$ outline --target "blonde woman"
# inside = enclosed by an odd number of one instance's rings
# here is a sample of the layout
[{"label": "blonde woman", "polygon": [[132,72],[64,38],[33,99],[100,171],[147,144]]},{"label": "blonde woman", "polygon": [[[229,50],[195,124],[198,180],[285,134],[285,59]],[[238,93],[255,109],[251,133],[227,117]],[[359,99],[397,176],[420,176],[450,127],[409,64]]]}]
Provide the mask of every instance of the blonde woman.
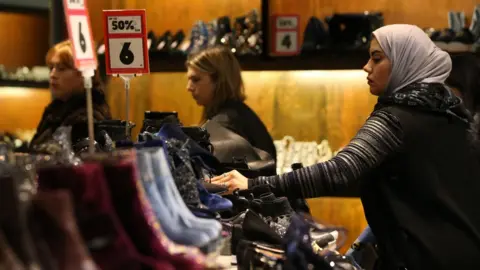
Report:
[{"label": "blonde woman", "polygon": [[192,95],[198,105],[203,107],[202,123],[209,121],[214,121],[236,133],[248,141],[254,147],[262,150],[268,153],[272,158],[276,159],[276,150],[272,139],[263,123],[253,110],[247,106],[244,102],[246,98],[243,81],[241,75],[241,69],[237,60],[228,48],[220,47],[212,47],[193,55],[187,60],[186,64],[188,71],[187,75],[188,77],[187,89]]}]

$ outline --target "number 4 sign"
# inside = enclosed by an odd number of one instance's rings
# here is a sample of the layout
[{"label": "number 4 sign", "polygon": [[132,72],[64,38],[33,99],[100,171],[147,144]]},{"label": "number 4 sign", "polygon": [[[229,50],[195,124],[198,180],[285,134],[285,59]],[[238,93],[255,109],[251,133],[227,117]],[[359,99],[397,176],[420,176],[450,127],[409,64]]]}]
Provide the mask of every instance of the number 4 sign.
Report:
[{"label": "number 4 sign", "polygon": [[92,34],[88,12],[86,0],[64,0],[64,9],[67,25],[69,37],[73,45],[73,52],[76,68],[80,70],[85,70],[89,69],[93,70],[97,68],[97,60],[93,45]]},{"label": "number 4 sign", "polygon": [[272,17],[273,24],[272,39],[272,55],[295,55],[299,53],[299,15],[276,15]]},{"label": "number 4 sign", "polygon": [[103,10],[105,41],[106,59],[106,70],[108,75],[139,75],[149,73],[149,62],[147,42],[146,23],[146,19],[145,10]]}]

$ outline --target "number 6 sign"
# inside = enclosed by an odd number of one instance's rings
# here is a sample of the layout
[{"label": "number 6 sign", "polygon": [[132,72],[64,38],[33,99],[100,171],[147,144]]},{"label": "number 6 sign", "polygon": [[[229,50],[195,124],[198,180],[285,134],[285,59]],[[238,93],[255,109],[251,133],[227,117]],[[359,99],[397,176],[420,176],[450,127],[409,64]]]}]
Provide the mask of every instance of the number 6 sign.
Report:
[{"label": "number 6 sign", "polygon": [[73,45],[73,52],[76,68],[80,70],[85,70],[89,69],[93,70],[97,68],[97,59],[93,49],[92,31],[91,30],[86,0],[64,0],[64,6],[65,16],[68,28],[69,38]]},{"label": "number 6 sign", "polygon": [[137,75],[149,73],[149,64],[146,27],[146,19],[145,10],[103,10],[104,31],[105,35],[106,67],[107,74],[112,75],[122,75],[133,74]]}]

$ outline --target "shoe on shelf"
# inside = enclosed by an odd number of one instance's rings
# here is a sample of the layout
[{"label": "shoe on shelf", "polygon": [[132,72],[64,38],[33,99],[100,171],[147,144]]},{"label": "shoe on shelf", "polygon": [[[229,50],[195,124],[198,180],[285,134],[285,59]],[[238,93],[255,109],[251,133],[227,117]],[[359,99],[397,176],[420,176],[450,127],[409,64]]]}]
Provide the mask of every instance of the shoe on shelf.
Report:
[{"label": "shoe on shelf", "polygon": [[301,51],[304,53],[314,52],[314,51],[323,49],[327,46],[329,38],[328,33],[322,21],[316,17],[312,16],[309,20],[305,29],[304,34],[304,38]]},{"label": "shoe on shelf", "polygon": [[455,33],[455,35],[451,42],[447,45],[447,51],[450,52],[454,53],[467,52],[471,52],[472,50],[473,45],[475,41],[473,36],[469,29],[468,28],[464,28],[460,31]]},{"label": "shoe on shelf", "polygon": [[170,50],[171,43],[173,38],[171,33],[170,31],[166,31],[165,33],[158,38],[158,42],[155,45],[155,49],[156,51],[167,52]]},{"label": "shoe on shelf", "polygon": [[156,47],[156,45],[158,42],[158,38],[152,30],[150,30],[147,35],[147,46],[149,51],[153,51]]},{"label": "shoe on shelf", "polygon": [[456,34],[452,29],[447,28],[442,30],[436,34],[432,34],[432,40],[435,44],[438,47],[443,50],[448,51],[448,44],[454,39]]},{"label": "shoe on shelf", "polygon": [[180,49],[181,44],[184,42],[185,38],[185,33],[182,31],[184,30],[178,30],[173,36],[171,40],[170,47],[170,51],[173,52],[178,52],[182,51]]}]

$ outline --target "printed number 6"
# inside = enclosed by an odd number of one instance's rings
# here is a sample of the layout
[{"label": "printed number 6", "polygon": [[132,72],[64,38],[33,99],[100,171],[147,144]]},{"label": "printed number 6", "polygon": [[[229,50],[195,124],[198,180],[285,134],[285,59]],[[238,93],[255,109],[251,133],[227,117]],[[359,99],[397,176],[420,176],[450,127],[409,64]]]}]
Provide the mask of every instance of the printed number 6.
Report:
[{"label": "printed number 6", "polygon": [[122,47],[122,49],[120,53],[120,61],[125,65],[129,65],[133,63],[134,59],[134,55],[130,48],[131,43],[129,42],[125,42]]}]

